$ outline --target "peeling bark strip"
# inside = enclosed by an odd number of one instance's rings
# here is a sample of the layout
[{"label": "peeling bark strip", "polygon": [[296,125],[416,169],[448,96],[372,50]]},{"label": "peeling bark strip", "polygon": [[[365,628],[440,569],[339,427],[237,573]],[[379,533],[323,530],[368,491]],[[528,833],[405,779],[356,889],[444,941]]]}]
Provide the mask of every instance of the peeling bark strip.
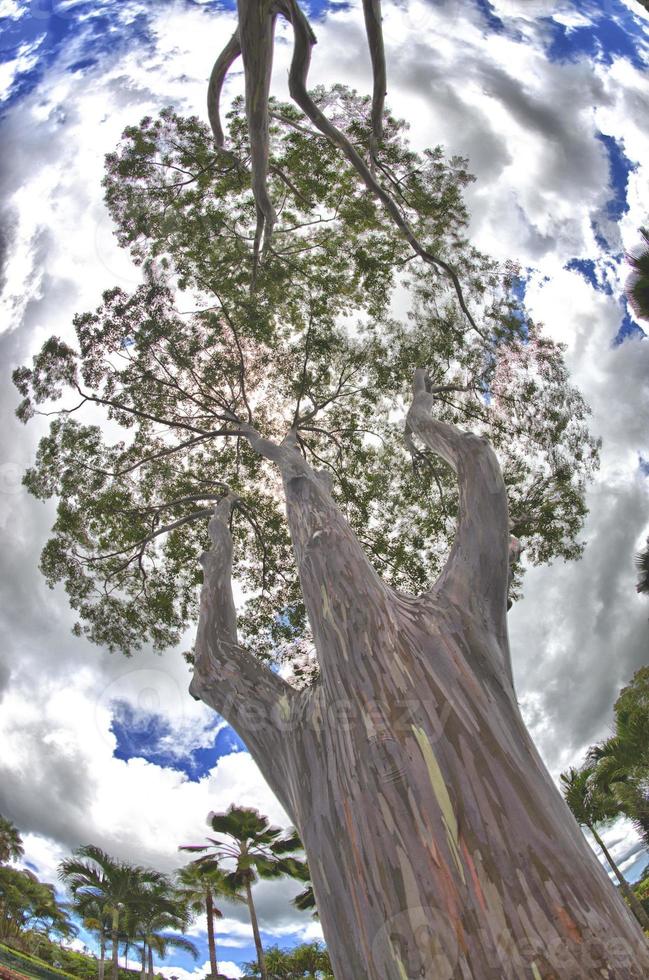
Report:
[{"label": "peeling bark strip", "polygon": [[417,372],[408,423],[409,433],[454,466],[460,485],[460,513],[456,541],[443,573],[427,592],[417,597],[396,593],[381,580],[331,496],[328,481],[304,462],[291,432],[280,446],[264,439],[250,425],[242,428],[252,447],[277,465],[282,475],[290,533],[322,674],[312,689],[297,692],[239,647],[231,588],[232,543],[228,527],[233,497],[220,500],[209,528],[213,548],[203,556],[204,578],[192,693],[219,711],[237,730],[298,829],[306,848],[323,928],[337,980],[593,980],[641,980],[649,975],[649,948],[633,916],[611,884],[546,771],[523,723],[513,689],[505,617],[508,566],[508,522],[505,490],[496,457],[486,441],[434,419],[425,372]]},{"label": "peeling bark strip", "polygon": [[380,0],[363,0],[364,14],[373,72],[372,129],[369,151],[369,166],[347,137],[321,111],[309,95],[307,85],[311,54],[316,38],[297,0],[238,0],[239,29],[215,62],[208,92],[208,111],[217,146],[223,148],[223,134],[218,108],[221,89],[228,69],[240,52],[244,63],[246,102],[251,150],[252,187],[257,209],[257,223],[253,252],[253,277],[258,264],[260,244],[263,236],[264,252],[270,244],[275,217],[267,186],[269,155],[268,102],[275,18],[280,13],[291,23],[294,33],[294,51],[289,77],[289,89],[291,96],[317,129],[335,146],[339,148],[372,193],[378,199],[417,255],[427,263],[443,271],[452,283],[460,306],[471,327],[484,338],[466,304],[459,279],[451,265],[424,247],[418,239],[394,198],[376,179],[373,163],[377,158],[382,135],[382,121],[387,82],[382,29]]}]

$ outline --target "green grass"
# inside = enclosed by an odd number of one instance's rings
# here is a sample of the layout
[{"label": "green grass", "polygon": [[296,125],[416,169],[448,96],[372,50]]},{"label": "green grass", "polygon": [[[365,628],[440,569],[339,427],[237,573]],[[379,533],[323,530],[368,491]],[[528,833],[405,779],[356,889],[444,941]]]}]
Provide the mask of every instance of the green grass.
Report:
[{"label": "green grass", "polygon": [[0,943],[0,964],[15,970],[20,973],[36,980],[57,980],[62,977],[75,980],[72,974],[67,973],[46,963],[46,962],[28,954],[20,952]]}]

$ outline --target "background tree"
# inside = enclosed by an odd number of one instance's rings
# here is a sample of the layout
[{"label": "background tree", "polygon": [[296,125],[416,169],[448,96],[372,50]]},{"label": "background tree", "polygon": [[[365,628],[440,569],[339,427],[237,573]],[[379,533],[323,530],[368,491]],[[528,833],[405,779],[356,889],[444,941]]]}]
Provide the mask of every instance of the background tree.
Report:
[{"label": "background tree", "polygon": [[633,887],[634,892],[636,896],[641,902],[646,913],[649,915],[649,867],[646,866],[639,880]]},{"label": "background tree", "polygon": [[0,814],[0,864],[3,864],[10,860],[19,860],[23,855],[24,851],[22,839],[16,826],[9,820]]},{"label": "background tree", "polygon": [[177,934],[178,930],[184,932],[188,926],[191,915],[185,897],[176,890],[168,878],[161,876],[159,880],[145,888],[136,890],[129,902],[126,915],[122,920],[122,929],[127,941],[141,943],[141,976],[153,978],[153,952],[164,958],[169,948],[178,948],[186,951],[196,958],[197,952],[195,945],[185,937]]},{"label": "background tree", "polygon": [[105,966],[105,958],[107,943],[111,928],[111,917],[109,913],[104,907],[102,900],[94,894],[78,891],[72,895],[72,909],[79,917],[85,929],[97,935],[99,949],[98,980],[104,980]]},{"label": "background tree", "polygon": [[178,871],[177,876],[179,887],[179,893],[192,911],[206,915],[207,934],[211,973],[214,978],[218,975],[215,930],[215,920],[223,917],[223,913],[215,904],[215,898],[220,896],[232,902],[246,901],[245,897],[234,888],[224,872],[218,865],[218,861],[214,861],[212,866],[206,867],[201,864],[191,863]]},{"label": "background tree", "polygon": [[627,254],[627,261],[632,270],[625,285],[626,296],[636,316],[640,319],[649,320],[649,230],[641,227],[640,232],[644,245]]},{"label": "background tree", "polygon": [[296,877],[302,873],[304,862],[295,857],[294,852],[301,849],[301,843],[296,834],[286,834],[279,828],[271,826],[268,819],[253,808],[240,807],[232,804],[225,813],[209,814],[208,821],[214,831],[220,834],[221,838],[208,838],[209,843],[202,845],[183,845],[182,850],[206,855],[193,861],[195,867],[209,873],[220,870],[220,862],[227,861],[234,864],[234,869],[224,872],[224,882],[235,893],[244,892],[248,906],[260,971],[263,980],[268,980],[263,949],[252,892],[252,885],[260,878],[270,879],[288,875]]},{"label": "background tree", "polygon": [[640,924],[645,929],[649,928],[649,918],[628,884],[598,832],[597,825],[609,823],[621,814],[619,804],[611,795],[603,791],[593,779],[594,767],[586,765],[580,769],[571,768],[561,774],[560,778],[565,799],[578,824],[588,828],[600,848],[619,883],[622,891]]},{"label": "background tree", "polygon": [[154,870],[117,861],[95,845],[84,845],[76,850],[73,857],[63,860],[59,866],[59,876],[71,891],[73,898],[80,894],[93,896],[101,903],[102,909],[111,916],[111,944],[112,948],[111,975],[112,980],[117,980],[119,964],[120,921],[126,921],[130,910],[137,907],[146,896],[151,888],[165,881],[165,876]]},{"label": "background tree", "polygon": [[[272,980],[296,980],[304,978],[311,980],[333,980],[334,977],[327,951],[317,942],[299,944],[291,950],[283,950],[275,945],[266,950],[266,963],[269,976]],[[259,965],[255,962],[248,962],[241,965],[245,972],[242,976],[248,980],[257,980],[260,976]]]},{"label": "background tree", "polygon": [[632,820],[643,841],[649,848],[649,666],[638,669],[627,687],[623,688],[614,706],[614,734],[608,739],[590,749],[589,755],[594,765],[593,778],[598,786],[615,797],[623,813]]},{"label": "background tree", "polygon": [[636,588],[639,593],[645,594],[649,594],[649,538],[646,546],[636,557],[636,563],[638,578]]},{"label": "background tree", "polygon": [[0,938],[5,939],[17,936],[28,929],[48,936],[69,937],[74,935],[76,930],[63,905],[57,901],[53,885],[42,883],[31,871],[2,866],[0,870]]},{"label": "background tree", "polygon": [[[26,398],[18,412],[24,420],[67,392],[73,396],[53,424],[25,481],[38,497],[60,496],[54,535],[43,552],[42,568],[51,584],[62,580],[80,617],[76,629],[108,647],[130,652],[149,641],[160,648],[176,641],[197,614],[197,558],[208,543],[206,525],[214,504],[228,488],[235,494],[232,531],[243,557],[236,570],[247,601],[239,621],[242,638],[258,656],[279,661],[312,644],[275,469],[249,442],[246,425],[278,440],[293,425],[300,450],[312,464],[331,473],[334,494],[379,572],[393,587],[418,592],[440,571],[452,540],[460,500],[451,468],[423,447],[404,446],[400,414],[405,416],[414,369],[424,361],[435,380],[440,419],[488,435],[501,454],[509,495],[512,528],[532,563],[581,553],[575,537],[583,522],[585,482],[597,461],[597,447],[586,431],[587,408],[567,378],[560,347],[547,340],[521,310],[513,294],[514,268],[501,269],[467,245],[461,188],[469,179],[462,160],[445,161],[439,149],[417,158],[405,145],[403,124],[385,120],[389,166],[430,237],[466,264],[469,292],[485,319],[485,330],[467,329],[439,278],[411,263],[412,253],[331,148],[294,126],[291,107],[276,104],[273,193],[284,201],[271,252],[258,272],[252,301],[246,224],[250,219],[249,173],[213,151],[206,127],[168,112],[127,132],[121,151],[108,160],[107,198],[122,240],[145,267],[145,283],[132,296],[111,289],[98,312],[76,317],[77,352],[54,337],[15,379]],[[338,89],[319,96],[362,140],[369,126],[367,101]],[[230,122],[230,137],[239,157],[247,155],[244,108],[238,103]],[[392,320],[389,306],[405,275],[410,285],[409,319]],[[115,427],[101,426],[104,411]]]}]

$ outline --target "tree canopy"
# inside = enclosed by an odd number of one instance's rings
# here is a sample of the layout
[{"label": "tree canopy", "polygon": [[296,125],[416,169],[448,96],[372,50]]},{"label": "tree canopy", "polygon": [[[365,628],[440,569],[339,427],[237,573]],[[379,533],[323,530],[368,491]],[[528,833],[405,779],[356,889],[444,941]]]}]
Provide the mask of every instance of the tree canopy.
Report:
[{"label": "tree canopy", "polygon": [[[330,475],[334,495],[379,573],[397,589],[419,593],[440,571],[454,534],[459,498],[452,470],[402,433],[414,369],[427,366],[441,419],[489,436],[502,464],[509,495],[512,530],[532,563],[579,556],[586,481],[597,464],[598,446],[587,430],[588,409],[567,376],[560,346],[547,338],[522,308],[522,273],[512,263],[502,267],[469,245],[462,189],[472,180],[461,158],[446,159],[440,147],[417,154],[407,144],[405,124],[385,114],[378,163],[416,237],[462,273],[463,297],[474,313],[467,319],[450,278],[423,261],[352,168],[295,107],[271,100],[268,190],[274,205],[274,232],[261,265],[255,262],[256,207],[250,186],[250,148],[243,102],[238,99],[228,115],[227,148],[215,147],[211,132],[196,118],[182,118],[170,109],[127,130],[117,151],[107,157],[106,198],[120,240],[142,267],[143,283],[129,295],[117,287],[106,292],[99,309],[75,317],[76,342],[54,337],[13,377],[24,398],[17,415],[54,414],[25,485],[39,498],[59,497],[56,523],[41,560],[49,584],[63,582],[79,619],[75,631],[128,654],[148,642],[160,649],[175,643],[196,617],[201,572],[197,559],[208,545],[207,524],[215,503],[228,491],[234,498],[231,527],[235,543],[236,574],[245,604],[238,623],[242,640],[261,658],[292,659],[309,647],[309,632],[282,507],[280,482],[273,465],[253,448],[258,436],[278,440],[291,428],[307,460]],[[371,102],[339,86],[315,91],[314,99],[354,144],[367,145],[372,131]]]},{"label": "tree canopy", "polygon": [[615,798],[622,812],[632,820],[644,842],[649,846],[649,667],[643,667],[636,672],[631,681],[620,693],[614,705],[615,729],[612,736],[589,750],[589,755],[594,765],[593,777],[597,785]]},{"label": "tree canopy", "polygon": [[0,814],[0,865],[9,860],[18,860],[23,855],[24,851],[23,843],[20,833],[15,825],[7,818]]}]

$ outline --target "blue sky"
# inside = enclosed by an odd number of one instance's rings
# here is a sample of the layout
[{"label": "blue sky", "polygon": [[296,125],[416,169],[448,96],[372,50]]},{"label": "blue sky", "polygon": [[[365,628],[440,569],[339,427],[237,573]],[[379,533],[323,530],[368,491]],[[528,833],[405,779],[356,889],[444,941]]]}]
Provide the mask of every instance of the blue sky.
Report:
[{"label": "blue sky", "polygon": [[[516,258],[524,271],[518,287],[536,317],[566,346],[570,368],[593,408],[594,430],[604,438],[604,467],[590,500],[589,545],[578,575],[561,566],[528,572],[525,598],[511,613],[511,632],[520,701],[534,737],[553,772],[578,761],[584,746],[607,734],[615,694],[646,656],[646,609],[634,594],[631,555],[647,531],[649,365],[642,327],[630,316],[622,295],[624,256],[647,212],[649,18],[633,0],[435,0],[417,0],[399,5],[384,2],[391,105],[411,122],[413,142],[466,154],[478,179],[469,191],[476,244],[499,259]],[[32,451],[29,434],[7,422],[0,466],[0,527],[6,539],[4,554],[20,562],[21,578],[11,564],[4,581],[4,647],[0,657],[1,737],[10,750],[0,764],[0,804],[27,833],[29,864],[52,879],[60,856],[91,839],[120,857],[172,869],[181,841],[201,840],[207,812],[236,802],[258,806],[276,822],[286,819],[233,730],[187,696],[188,669],[179,657],[158,658],[151,651],[127,665],[70,637],[66,597],[43,589],[36,567],[50,516],[19,492],[17,479]],[[201,112],[211,60],[231,28],[232,3],[110,0],[66,4],[53,0],[0,1],[0,141],[12,148],[0,164],[9,249],[0,277],[8,280],[2,358],[13,365],[50,332],[65,334],[75,310],[93,307],[102,289],[128,278],[101,213],[101,160],[126,125],[172,101],[188,112]],[[357,3],[310,4],[320,41],[314,53],[314,80],[369,86]],[[311,929],[310,919],[290,911],[291,888],[281,884],[258,889],[264,939],[291,945]],[[253,956],[244,912],[228,910],[225,959],[236,964]],[[615,852],[636,874],[643,862],[628,826],[609,832]],[[173,957],[183,980],[196,975],[188,958]],[[32,712],[35,690],[24,685],[28,673],[37,687],[42,717]],[[285,52],[279,52],[276,86],[285,85]],[[38,612],[21,606],[27,594],[38,595]],[[8,392],[6,417],[10,419],[14,393]]]}]

